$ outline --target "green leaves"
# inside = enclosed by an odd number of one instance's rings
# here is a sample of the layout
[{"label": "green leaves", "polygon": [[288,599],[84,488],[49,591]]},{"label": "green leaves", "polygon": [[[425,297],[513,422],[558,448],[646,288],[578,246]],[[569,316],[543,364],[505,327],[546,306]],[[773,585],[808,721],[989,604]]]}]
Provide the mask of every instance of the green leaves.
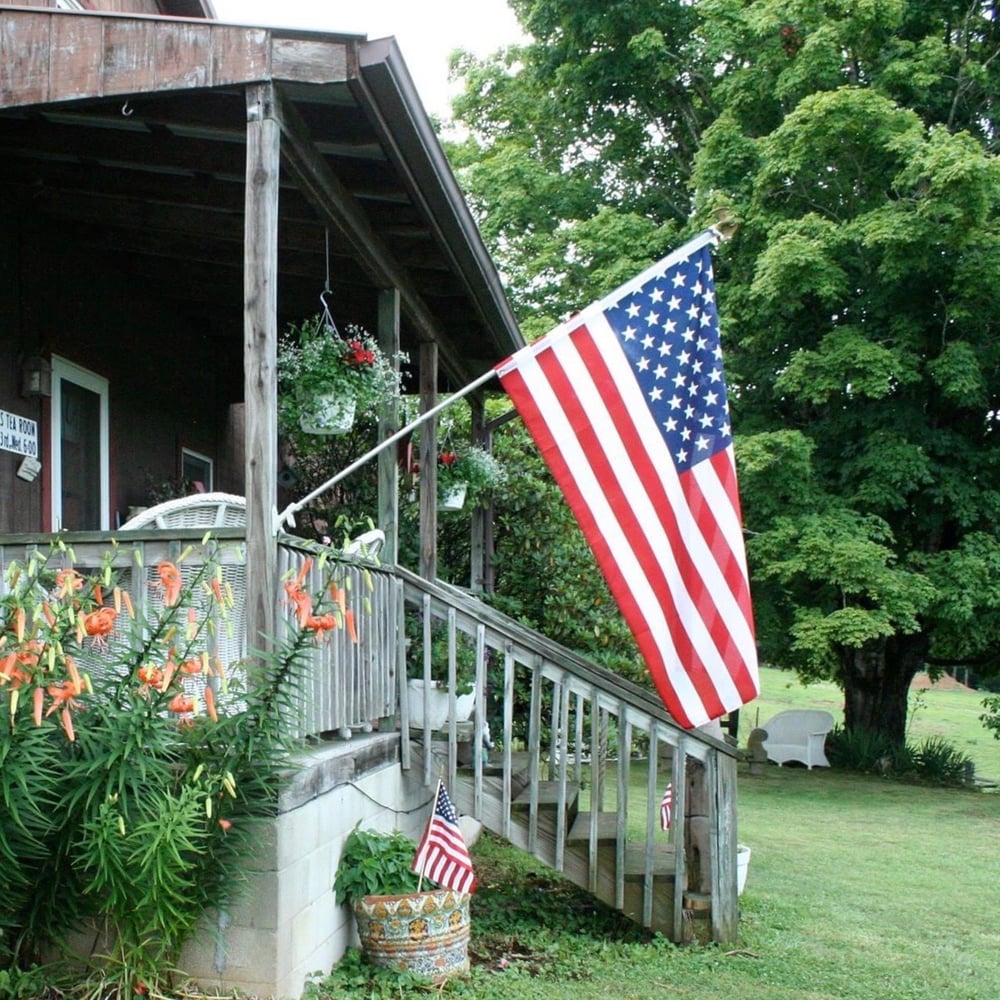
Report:
[{"label": "green leaves", "polygon": [[366,895],[393,895],[417,891],[420,881],[419,876],[411,868],[416,852],[416,843],[398,830],[384,833],[355,827],[344,843],[335,877],[333,889],[338,904],[352,904]]}]

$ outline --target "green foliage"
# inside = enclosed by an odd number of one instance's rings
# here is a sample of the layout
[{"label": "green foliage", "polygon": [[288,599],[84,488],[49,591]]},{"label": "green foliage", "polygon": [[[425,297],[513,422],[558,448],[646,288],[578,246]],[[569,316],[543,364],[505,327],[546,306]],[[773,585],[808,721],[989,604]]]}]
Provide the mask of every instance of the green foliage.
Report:
[{"label": "green foliage", "polygon": [[[716,254],[716,273],[759,643],[764,659],[837,680],[848,693],[847,728],[878,728],[903,745],[907,681],[926,664],[973,667],[982,678],[1000,672],[1000,565],[995,558],[1000,510],[998,302],[990,290],[1000,281],[1000,164],[995,155],[1000,74],[1000,28],[992,5],[951,0],[815,4],[809,0],[679,0],[605,3],[592,0],[519,0],[513,6],[533,42],[481,63],[463,56],[455,66],[468,86],[454,108],[470,134],[454,157],[511,287],[525,330],[538,332],[613,288],[612,273],[583,234],[590,227],[633,274],[723,209],[740,227]],[[506,572],[514,613],[547,629],[550,620],[570,647],[593,650],[599,588],[582,583],[585,559],[568,551],[581,541],[562,521],[558,500],[512,492],[511,512],[540,530],[554,566],[521,544]],[[627,646],[611,629],[606,653],[617,664]],[[554,570],[552,593],[532,583]]]},{"label": "green foliage", "polygon": [[839,769],[864,773],[887,773],[892,766],[893,748],[891,741],[883,733],[862,729],[856,729],[849,732],[837,725],[827,736],[825,750],[832,766]]},{"label": "green foliage", "polygon": [[492,453],[481,447],[465,444],[446,448],[439,453],[438,470],[438,495],[440,499],[453,489],[463,485],[467,488],[466,503],[483,506],[506,483],[507,473],[505,467]]},{"label": "green foliage", "polygon": [[24,970],[16,969],[0,969],[0,996],[8,1000],[42,1000],[54,995],[49,989],[50,980],[46,970],[37,967]]},{"label": "green foliage", "polygon": [[359,948],[349,948],[329,974],[315,973],[305,986],[301,1000],[327,1000],[332,997],[363,996],[368,1000],[396,1000],[410,992],[417,996],[427,995],[428,989],[427,979],[409,970],[373,965]]},{"label": "green foliage", "polygon": [[393,895],[419,891],[420,877],[411,869],[416,852],[416,842],[399,831],[385,832],[369,831],[355,827],[344,842],[333,885],[336,901],[340,904],[352,904],[363,897],[371,895]]},{"label": "green foliage", "polygon": [[[89,923],[109,940],[109,954],[85,956],[95,996],[128,995],[138,982],[152,986],[170,975],[181,948],[207,910],[229,905],[241,889],[243,864],[262,820],[273,815],[280,786],[290,769],[287,725],[312,632],[290,624],[287,638],[245,664],[221,664],[208,654],[208,637],[214,627],[224,627],[233,601],[219,582],[220,548],[207,537],[172,563],[159,563],[157,591],[136,613],[115,567],[129,562],[112,549],[96,572],[78,573],[65,546],[8,565],[0,616],[5,645],[0,651],[0,814],[0,865],[5,874],[5,891],[0,897],[0,965],[14,972]],[[192,697],[180,683],[189,676],[204,684],[204,693]],[[238,678],[245,669],[249,682],[243,690]]]},{"label": "green foliage", "polygon": [[849,732],[838,726],[827,736],[826,751],[832,766],[840,769],[922,782],[940,786],[961,786],[966,784],[974,768],[972,759],[956,747],[953,742],[940,736],[929,736],[917,744],[906,743],[899,745],[882,733],[863,729],[855,729]]},{"label": "green foliage", "polygon": [[988,731],[992,732],[995,739],[1000,740],[1000,696],[990,696],[982,700],[982,707],[987,710],[980,716],[980,720]]},{"label": "green foliage", "polygon": [[917,746],[913,754],[913,764],[915,773],[921,780],[940,785],[964,785],[973,772],[973,763],[970,757],[957,749],[950,741],[940,737],[930,737]]},{"label": "green foliage", "polygon": [[[476,676],[476,653],[474,637],[456,628],[454,634],[455,681],[457,695],[472,692]],[[430,635],[431,679],[439,682],[447,687],[449,675],[449,664],[451,655],[448,624],[446,620],[436,619],[431,622]],[[405,628],[408,642],[406,655],[407,677],[411,679],[424,679],[424,645],[425,633],[421,616],[414,611],[407,615]]]}]

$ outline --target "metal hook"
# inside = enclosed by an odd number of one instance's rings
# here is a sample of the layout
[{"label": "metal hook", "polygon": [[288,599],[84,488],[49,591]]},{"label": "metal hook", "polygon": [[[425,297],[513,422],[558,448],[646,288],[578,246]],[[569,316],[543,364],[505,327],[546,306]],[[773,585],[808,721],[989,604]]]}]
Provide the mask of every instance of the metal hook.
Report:
[{"label": "metal hook", "polygon": [[339,333],[332,317],[329,306],[325,297],[333,293],[328,287],[321,292],[320,297],[321,307],[322,305],[321,323],[331,331],[335,336],[339,336]]},{"label": "metal hook", "polygon": [[121,109],[121,114],[126,117],[130,116],[134,113],[134,109],[129,108],[129,103],[127,98]]}]

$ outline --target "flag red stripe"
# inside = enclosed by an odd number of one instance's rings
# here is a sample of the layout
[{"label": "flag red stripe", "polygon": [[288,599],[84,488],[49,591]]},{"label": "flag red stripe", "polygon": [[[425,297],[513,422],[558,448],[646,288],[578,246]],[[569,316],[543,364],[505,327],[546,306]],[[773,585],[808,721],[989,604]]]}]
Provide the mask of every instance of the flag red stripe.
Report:
[{"label": "flag red stripe", "polygon": [[[622,438],[626,455],[609,456],[588,415],[588,404],[580,395],[554,351],[537,359],[573,428],[577,430],[580,444],[596,479],[607,493],[624,496],[615,468],[630,460],[645,485],[656,479],[643,443],[634,432],[631,420],[615,421]],[[654,636],[658,624],[634,604],[633,593],[620,571],[619,559],[604,542],[604,537],[578,487],[572,472],[564,461],[560,464],[565,478],[560,484],[566,494],[577,498],[574,512],[581,521],[580,510],[586,510],[590,529],[583,528],[589,542],[595,533],[601,541],[599,564],[620,607],[625,600],[633,609],[632,616],[626,615],[661,694],[672,714],[689,718],[689,711],[681,705],[667,674],[667,664]],[[612,503],[618,523],[646,575],[660,608],[668,607],[677,602],[676,586],[685,578],[685,567],[679,563],[676,570],[680,578],[672,589],[660,561],[649,548],[641,525],[630,503]],[[682,614],[665,619],[671,643],[708,714],[724,712],[702,659],[692,643]],[[588,328],[580,327],[570,336],[613,418],[624,406],[613,377],[608,370]],[[665,497],[653,498],[654,506],[662,507],[662,515],[669,534],[677,532],[676,518]],[[683,548],[672,553],[676,556],[684,554]]]},{"label": "flag red stripe", "polygon": [[[653,458],[647,445],[660,451],[661,439],[643,433],[628,416],[627,405],[616,391],[613,403],[622,407],[622,412],[613,413],[617,430],[622,436],[628,454],[640,475],[643,485],[669,537],[679,571],[685,582],[688,597],[697,608],[725,662],[729,664],[733,655],[743,660],[733,643],[732,631],[721,614],[720,591],[708,586],[692,554],[688,537],[678,518],[678,511],[663,488],[661,479],[662,457]],[[715,516],[706,504],[692,472],[678,477],[680,488],[685,498],[688,513],[698,527],[708,552],[714,556],[728,591],[736,597],[744,618],[753,621],[746,611],[749,606],[749,591],[745,576],[738,565],[731,564],[732,549],[722,530],[722,524],[717,505]],[[591,338],[581,342],[581,354],[589,371],[599,366],[606,371],[605,356],[618,345],[602,338],[600,344]],[[732,510],[733,529],[738,533],[740,522],[734,479],[732,492],[727,489],[718,497],[719,505],[726,503]],[[728,449],[715,456],[716,461],[731,454]],[[691,502],[692,498],[698,499],[700,510],[695,510]],[[608,372],[609,384],[618,385]],[[739,594],[746,595],[746,603],[740,600]]]},{"label": "flag red stripe", "polygon": [[498,367],[500,377],[576,515],[666,705],[683,725],[701,724],[749,701],[758,693],[754,631],[707,240],[701,237]]}]

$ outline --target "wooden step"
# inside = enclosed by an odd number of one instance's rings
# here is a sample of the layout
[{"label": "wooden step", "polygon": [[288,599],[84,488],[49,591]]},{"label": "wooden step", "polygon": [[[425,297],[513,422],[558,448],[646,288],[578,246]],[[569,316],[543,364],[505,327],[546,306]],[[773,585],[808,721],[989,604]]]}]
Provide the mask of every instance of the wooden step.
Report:
[{"label": "wooden step", "polygon": [[[561,782],[549,781],[538,781],[534,787],[537,791],[537,801],[539,810],[554,810],[559,807]],[[516,811],[529,811],[533,795],[532,786],[524,788],[512,803],[512,809]],[[565,783],[565,804],[568,811],[576,815],[576,807],[580,790],[579,786],[571,783]]]},{"label": "wooden step", "polygon": [[[657,843],[653,845],[652,858],[652,872],[655,879],[673,879],[675,872],[675,852],[673,844]],[[625,880],[630,881],[641,881],[645,873],[645,845],[638,843],[627,843],[625,853]]]},{"label": "wooden step", "polygon": [[[602,844],[616,842],[618,833],[618,814],[611,812],[602,812],[597,815],[597,843]],[[567,843],[578,843],[589,844],[591,812],[579,812],[567,836]]]}]

